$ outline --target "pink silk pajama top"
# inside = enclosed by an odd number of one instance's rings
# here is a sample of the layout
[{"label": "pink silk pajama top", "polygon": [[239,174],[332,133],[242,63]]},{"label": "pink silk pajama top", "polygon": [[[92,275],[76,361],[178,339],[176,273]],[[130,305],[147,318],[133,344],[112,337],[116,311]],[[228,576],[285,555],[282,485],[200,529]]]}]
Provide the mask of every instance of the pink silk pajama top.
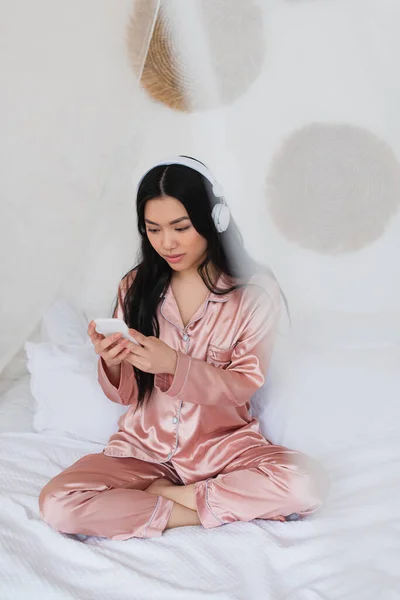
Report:
[{"label": "pink silk pajama top", "polygon": [[[258,421],[249,414],[250,402],[253,395],[264,383],[273,345],[281,304],[279,288],[275,281],[267,275],[254,277],[247,286],[221,296],[211,293],[185,328],[171,286],[161,300],[158,311],[160,338],[179,353],[175,376],[163,374],[155,375],[155,388],[149,401],[135,412],[137,397],[136,383],[132,365],[122,363],[119,387],[114,387],[107,378],[101,358],[99,362],[99,381],[109,400],[129,406],[127,413],[120,420],[118,433],[112,436],[104,451],[106,455],[117,457],[134,457],[148,462],[165,463],[171,461],[187,481],[200,476],[211,477],[247,449],[269,444],[260,433]],[[119,301],[115,316],[123,319],[122,302],[124,292],[122,283],[118,295]],[[218,287],[228,287],[221,277]]]}]

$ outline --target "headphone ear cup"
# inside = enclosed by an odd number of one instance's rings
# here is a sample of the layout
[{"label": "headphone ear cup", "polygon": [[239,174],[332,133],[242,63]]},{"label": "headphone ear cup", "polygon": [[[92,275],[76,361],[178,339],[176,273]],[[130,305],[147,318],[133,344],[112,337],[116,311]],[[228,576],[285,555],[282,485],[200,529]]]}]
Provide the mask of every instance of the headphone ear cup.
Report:
[{"label": "headphone ear cup", "polygon": [[211,216],[214,222],[216,228],[219,233],[225,232],[229,225],[230,219],[230,211],[228,206],[222,203],[218,203],[213,207]]},{"label": "headphone ear cup", "polygon": [[217,198],[221,198],[223,196],[224,192],[220,184],[216,181],[214,181],[212,185],[213,192],[214,194]]}]

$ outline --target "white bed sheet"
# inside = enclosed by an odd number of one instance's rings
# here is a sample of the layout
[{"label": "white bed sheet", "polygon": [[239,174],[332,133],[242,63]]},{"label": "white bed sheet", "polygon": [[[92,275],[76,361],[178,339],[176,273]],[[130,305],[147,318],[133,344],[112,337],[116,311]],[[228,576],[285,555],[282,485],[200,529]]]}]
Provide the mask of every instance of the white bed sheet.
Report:
[{"label": "white bed sheet", "polygon": [[40,489],[50,478],[84,454],[102,450],[98,445],[48,434],[15,432],[0,434],[0,596],[1,600],[39,599],[44,600],[147,600],[199,600],[287,600],[393,600],[400,597],[399,557],[400,523],[398,504],[400,496],[400,458],[399,443],[394,436],[366,442],[364,446],[335,453],[325,461],[332,480],[332,491],[327,505],[319,515],[301,522],[279,523],[257,521],[253,523],[237,523],[212,530],[191,527],[168,531],[161,538],[121,542],[90,538],[83,541],[54,532],[39,518],[37,500]]}]

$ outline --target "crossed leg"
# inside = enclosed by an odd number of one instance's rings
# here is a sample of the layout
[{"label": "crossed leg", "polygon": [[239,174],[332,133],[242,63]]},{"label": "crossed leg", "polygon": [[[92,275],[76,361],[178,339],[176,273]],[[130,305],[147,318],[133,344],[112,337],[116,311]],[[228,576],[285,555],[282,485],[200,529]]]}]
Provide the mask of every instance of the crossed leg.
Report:
[{"label": "crossed leg", "polygon": [[147,491],[152,494],[166,498],[197,512],[203,526],[209,528],[236,521],[249,521],[256,518],[274,520],[294,520],[312,513],[320,507],[326,486],[326,479],[320,467],[309,457],[283,447],[268,444],[246,451],[225,467],[216,477],[185,486],[175,485],[170,481],[163,479],[154,482]]},{"label": "crossed leg", "polygon": [[151,483],[160,478],[166,478],[174,484],[182,483],[171,465],[165,464],[150,463],[133,458],[123,458],[109,457],[102,453],[85,456],[53,479],[42,489],[39,500],[40,511],[43,519],[56,530],[64,533],[90,535],[123,540],[132,537],[146,537],[159,536],[165,528],[199,524],[197,513],[185,507],[177,505],[171,500],[161,497],[157,497],[145,491]]}]

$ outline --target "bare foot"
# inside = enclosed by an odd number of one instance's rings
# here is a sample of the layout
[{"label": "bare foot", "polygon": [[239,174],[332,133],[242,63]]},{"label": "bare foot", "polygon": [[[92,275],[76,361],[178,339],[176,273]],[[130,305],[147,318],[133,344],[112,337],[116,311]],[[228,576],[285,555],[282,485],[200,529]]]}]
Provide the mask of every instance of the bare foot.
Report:
[{"label": "bare foot", "polygon": [[163,492],[167,489],[165,488],[175,487],[175,485],[170,481],[168,479],[162,478],[163,479],[158,479],[153,482],[146,490],[148,493],[159,496],[163,496]]},{"label": "bare foot", "polygon": [[[146,490],[148,493],[163,497],[174,501],[173,508],[169,519],[166,528],[167,529],[184,526],[189,526],[200,525],[201,523],[196,510],[194,500],[192,500],[191,488],[194,486],[182,486],[176,485],[167,479],[163,478],[154,481]],[[186,496],[189,491],[189,499],[188,504],[193,505],[193,510],[185,505],[175,501],[174,497],[186,491]],[[186,500],[182,496],[182,501]]]},{"label": "bare foot", "polygon": [[201,522],[196,511],[193,511],[181,505],[174,503],[172,511],[166,527],[168,529],[184,526],[190,526],[201,525]]}]

